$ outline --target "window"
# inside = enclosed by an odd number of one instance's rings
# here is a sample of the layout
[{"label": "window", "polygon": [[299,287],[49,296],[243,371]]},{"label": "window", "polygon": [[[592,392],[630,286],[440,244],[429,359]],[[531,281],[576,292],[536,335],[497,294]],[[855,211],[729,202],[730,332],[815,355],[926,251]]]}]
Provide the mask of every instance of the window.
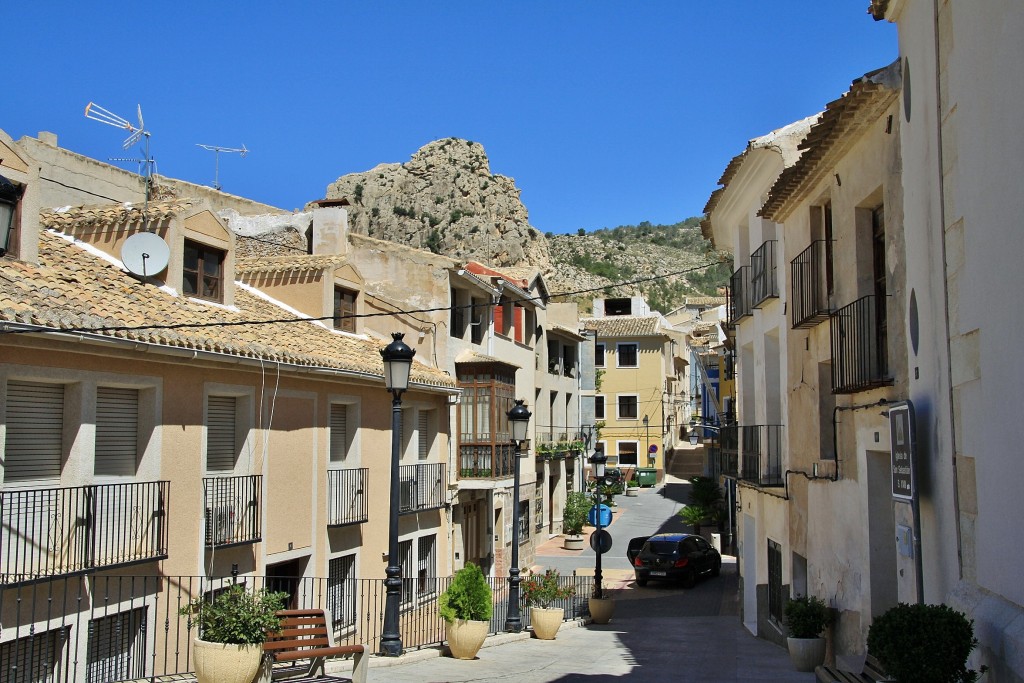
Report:
[{"label": "window", "polygon": [[594,363],[595,367],[601,368],[605,367],[605,343],[595,343],[595,359]]},{"label": "window", "polygon": [[228,396],[209,396],[207,400],[207,435],[206,466],[207,472],[217,472],[221,473],[233,471],[238,450],[236,443],[236,424],[237,398]]},{"label": "window", "polygon": [[595,398],[595,415],[594,413],[595,420],[605,420],[605,397],[602,395],[596,395]]},{"label": "window", "polygon": [[[534,513],[536,525],[536,529],[539,533],[543,529],[544,523],[543,519],[544,513],[544,487],[542,479],[538,479],[535,485],[534,508]],[[537,477],[541,477],[540,472]]]},{"label": "window", "polygon": [[638,419],[638,395],[634,394],[617,395],[617,419],[623,420],[626,419]]},{"label": "window", "polygon": [[549,339],[547,343],[548,359],[548,373],[557,374],[561,372],[561,359],[560,355],[561,347],[559,341],[554,339]]},{"label": "window", "polygon": [[618,463],[620,466],[625,465],[631,465],[636,466],[638,463],[638,442],[634,441],[620,441],[617,443],[618,453]]},{"label": "window", "polygon": [[356,333],[356,300],[359,293],[337,286],[334,289],[333,320],[335,329],[347,332]]},{"label": "window", "polygon": [[527,543],[530,539],[531,528],[530,519],[530,501],[519,501],[519,541],[520,545]]},{"label": "window", "polygon": [[354,574],[356,556],[354,554],[330,559],[329,563],[326,607],[330,612],[334,629],[341,630],[354,627],[356,622],[356,606],[355,597],[356,591],[355,572]]},{"label": "window", "polygon": [[182,288],[183,294],[195,297],[220,302],[223,298],[223,263],[225,256],[224,251],[194,242],[185,239]]},{"label": "window", "polygon": [[491,445],[496,443],[507,444],[511,437],[507,415],[513,404],[514,386],[514,377],[511,370],[496,369],[492,366],[473,366],[465,365],[458,368],[458,384],[462,391],[459,414],[460,444],[477,443]]},{"label": "window", "polygon": [[350,443],[349,437],[348,420],[349,405],[343,404],[332,404],[330,409],[330,464],[337,464],[344,463],[348,455]]},{"label": "window", "polygon": [[9,251],[16,251],[17,245],[17,232],[16,227],[18,223],[19,205],[24,188],[20,185],[10,181],[6,177],[0,176],[0,256],[4,256]]},{"label": "window", "polygon": [[10,381],[7,387],[5,458],[5,483],[33,480],[60,479],[63,456],[64,385]]},{"label": "window", "polygon": [[146,656],[146,643],[143,635],[146,625],[146,607],[110,615],[91,620],[89,626],[86,683],[137,679],[145,676]]},{"label": "window", "polygon": [[885,377],[888,373],[887,352],[887,295],[885,241],[885,230],[884,207],[880,206],[871,212],[872,230],[872,261],[875,302],[876,332],[876,349],[877,365],[880,375]]},{"label": "window", "polygon": [[768,538],[768,612],[769,620],[781,626],[783,618],[782,563],[781,545]]},{"label": "window", "polygon": [[619,343],[617,346],[617,367],[623,368],[628,367],[638,367],[638,343]]},{"label": "window", "polygon": [[606,299],[604,305],[605,315],[610,316],[627,315],[631,315],[632,311],[631,303],[631,299],[627,298],[619,298],[617,299]]},{"label": "window", "polygon": [[460,298],[458,290],[450,288],[450,319],[449,323],[452,336],[460,339],[464,338],[468,316],[468,309],[464,307]]},{"label": "window", "polygon": [[403,585],[401,602],[403,608],[410,608],[416,601],[436,595],[436,535],[432,534],[415,539],[404,540],[399,543],[399,556]]},{"label": "window", "polygon": [[36,632],[32,634],[0,645],[0,672],[12,677],[3,679],[11,683],[33,683],[65,680],[62,670],[63,661],[62,652],[68,640],[70,627],[66,626],[48,631]]},{"label": "window", "polygon": [[475,344],[482,344],[488,326],[487,321],[487,305],[486,301],[482,299],[472,298],[472,307],[470,310],[471,318],[470,322],[471,330],[471,342]]},{"label": "window", "polygon": [[435,411],[421,410],[418,413],[418,425],[417,434],[418,458],[421,460],[426,460],[432,451],[435,433],[431,426],[432,420]]},{"label": "window", "polygon": [[420,597],[436,594],[436,582],[435,535],[430,535],[418,538],[417,576],[417,591]]},{"label": "window", "polygon": [[576,346],[566,345],[563,348],[563,359],[562,366],[564,376],[575,377],[576,375]]},{"label": "window", "polygon": [[99,475],[133,476],[137,468],[139,391],[135,389],[104,387],[97,388],[94,474]]}]

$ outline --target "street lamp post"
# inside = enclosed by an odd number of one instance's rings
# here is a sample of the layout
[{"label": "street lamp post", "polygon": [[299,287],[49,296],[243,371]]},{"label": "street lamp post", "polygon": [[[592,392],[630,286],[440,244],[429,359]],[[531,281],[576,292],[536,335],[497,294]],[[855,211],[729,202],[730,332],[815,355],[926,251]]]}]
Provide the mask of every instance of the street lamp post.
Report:
[{"label": "street lamp post", "polygon": [[596,526],[595,535],[597,542],[595,549],[595,580],[593,597],[599,599],[603,597],[602,580],[602,551],[601,538],[602,534],[601,503],[601,488],[604,483],[605,467],[607,460],[602,444],[597,444],[594,454],[590,459],[595,475]]},{"label": "street lamp post", "polygon": [[388,562],[385,581],[386,597],[384,620],[379,652],[385,656],[401,656],[403,648],[399,628],[399,612],[402,583],[398,548],[400,439],[401,425],[401,394],[408,389],[412,361],[416,352],[403,342],[404,333],[392,333],[393,341],[380,351],[383,360],[385,385],[392,396],[392,439]]},{"label": "street lamp post", "polygon": [[509,592],[505,630],[518,633],[522,628],[519,600],[519,586],[522,579],[519,576],[519,529],[520,517],[519,510],[521,455],[521,443],[527,439],[529,422],[531,413],[524,404],[524,400],[516,400],[514,406],[508,411],[507,416],[511,426],[512,438],[515,447],[514,456],[513,506],[514,516],[512,528],[512,554],[509,572]]},{"label": "street lamp post", "polygon": [[[645,414],[642,421],[645,428],[645,443],[646,457],[649,461],[651,458],[649,436],[649,416]],[[650,464],[648,461],[648,465]]]}]

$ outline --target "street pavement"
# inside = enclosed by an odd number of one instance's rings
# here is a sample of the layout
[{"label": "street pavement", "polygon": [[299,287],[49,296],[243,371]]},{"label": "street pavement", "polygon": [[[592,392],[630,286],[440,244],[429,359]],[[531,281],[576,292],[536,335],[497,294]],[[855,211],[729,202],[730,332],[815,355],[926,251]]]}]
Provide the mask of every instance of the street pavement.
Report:
[{"label": "street pavement", "polygon": [[[624,552],[630,537],[662,531],[685,530],[675,512],[685,503],[689,484],[670,477],[666,485],[641,491],[638,497],[617,496],[618,509],[609,528],[614,547],[602,557],[604,586],[616,600],[616,614],[608,625],[585,624],[579,621],[563,623],[554,641],[534,640],[529,632],[491,636],[474,661],[455,660],[434,649],[406,653],[399,659],[372,658],[369,680],[399,683],[513,682],[518,683],[581,682],[596,683],[631,679],[658,682],[718,683],[729,681],[783,681],[796,683],[816,681],[814,674],[794,672],[785,649],[750,634],[740,623],[738,608],[738,576],[734,557],[725,555],[721,577],[702,580],[691,590],[653,582],[642,588],[637,587]],[[594,551],[567,551],[561,548],[561,538],[552,539],[539,546],[535,569],[554,567],[564,574],[594,575]]]}]

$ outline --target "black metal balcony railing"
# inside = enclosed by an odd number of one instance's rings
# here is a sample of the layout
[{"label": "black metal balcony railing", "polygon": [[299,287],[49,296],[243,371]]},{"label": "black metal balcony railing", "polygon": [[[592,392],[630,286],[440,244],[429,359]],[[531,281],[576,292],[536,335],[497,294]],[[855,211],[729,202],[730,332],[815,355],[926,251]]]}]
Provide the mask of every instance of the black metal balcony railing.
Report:
[{"label": "black metal balcony railing", "polygon": [[828,243],[825,239],[812,242],[807,248],[791,261],[791,278],[792,294],[791,298],[793,329],[811,327],[828,318],[831,313],[829,299],[830,295],[829,286]]},{"label": "black metal balcony railing", "polygon": [[756,251],[751,254],[750,271],[751,294],[750,299],[752,307],[756,308],[770,298],[775,298],[779,297],[778,286],[776,251],[777,240],[770,240],[763,243]]},{"label": "black metal balcony railing", "polygon": [[205,543],[207,547],[233,545],[260,542],[262,538],[262,475],[246,475],[242,476],[208,477],[203,478],[205,520]]},{"label": "black metal balcony railing", "polygon": [[730,278],[729,293],[729,299],[728,322],[730,326],[735,326],[740,319],[752,314],[750,266],[742,266],[735,271]]},{"label": "black metal balcony railing", "polygon": [[740,449],[742,464],[741,479],[761,486],[770,487],[783,485],[782,464],[782,425],[740,425]]},{"label": "black metal balcony railing", "polygon": [[353,468],[351,469],[336,469],[328,470],[328,513],[327,526],[332,527],[367,522],[368,516],[367,493],[366,489],[368,468]]},{"label": "black metal balcony railing", "polygon": [[416,512],[444,507],[445,503],[444,463],[424,463],[412,465],[401,465],[399,473],[399,506],[400,514],[408,514]]},{"label": "black metal balcony railing", "polygon": [[892,380],[888,375],[887,333],[885,299],[874,295],[870,295],[861,298],[833,313],[831,317],[832,387],[834,393],[851,393],[891,384]]},{"label": "black metal balcony railing", "polygon": [[166,558],[166,509],[169,492],[169,481],[146,482],[21,490],[0,491],[0,586],[29,582],[54,577]]},{"label": "black metal balcony railing", "polygon": [[[195,620],[179,614],[179,609],[198,596],[209,600],[235,583],[253,589],[283,590],[289,594],[286,607],[294,609],[329,609],[337,645],[366,644],[371,652],[378,652],[383,623],[385,588],[381,578],[326,578],[245,576],[213,578],[193,576],[91,576],[86,580],[67,578],[17,589],[0,589],[0,606],[4,611],[4,641],[0,646],[0,681],[54,683],[137,681],[194,680],[191,649],[198,634]],[[437,598],[450,585],[451,577],[420,576],[414,571],[403,580],[403,600],[399,625],[404,649],[411,651],[441,645],[445,639],[445,624],[439,613]],[[566,622],[588,616],[588,598],[593,589],[593,577],[566,576],[559,579],[561,586],[574,586],[574,595],[551,605],[563,608]],[[493,610],[487,633],[503,633],[507,615],[508,577],[487,577],[492,592]],[[523,628],[530,626],[530,609],[521,608]]]},{"label": "black metal balcony railing", "polygon": [[484,478],[488,479],[513,477],[514,471],[514,447],[509,444],[499,444],[493,446],[489,444],[465,444],[459,446],[460,460],[459,478]]}]

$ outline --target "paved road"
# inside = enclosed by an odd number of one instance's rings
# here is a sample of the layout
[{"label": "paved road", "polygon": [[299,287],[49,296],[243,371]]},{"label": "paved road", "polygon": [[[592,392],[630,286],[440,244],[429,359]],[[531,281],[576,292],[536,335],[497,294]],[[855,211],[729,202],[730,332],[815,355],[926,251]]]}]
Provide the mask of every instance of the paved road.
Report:
[{"label": "paved road", "polygon": [[[623,552],[628,538],[661,530],[682,530],[675,512],[687,498],[688,485],[671,482],[667,487],[643,491],[638,498],[619,497],[621,509],[612,525],[613,550],[604,557],[607,581],[616,598],[616,614],[608,626],[570,622],[562,625],[555,641],[538,641],[526,633],[493,636],[475,661],[460,661],[429,651],[410,653],[396,661],[373,658],[369,680],[393,683],[605,683],[626,680],[653,682],[723,683],[727,681],[812,683],[815,675],[795,672],[784,649],[750,635],[739,622],[737,607],[737,573],[734,558],[727,557],[720,577],[699,582],[692,591],[653,583],[642,589],[635,586]],[[564,573],[592,573],[594,553],[562,551],[556,542],[543,544],[537,566],[554,566]]]}]

